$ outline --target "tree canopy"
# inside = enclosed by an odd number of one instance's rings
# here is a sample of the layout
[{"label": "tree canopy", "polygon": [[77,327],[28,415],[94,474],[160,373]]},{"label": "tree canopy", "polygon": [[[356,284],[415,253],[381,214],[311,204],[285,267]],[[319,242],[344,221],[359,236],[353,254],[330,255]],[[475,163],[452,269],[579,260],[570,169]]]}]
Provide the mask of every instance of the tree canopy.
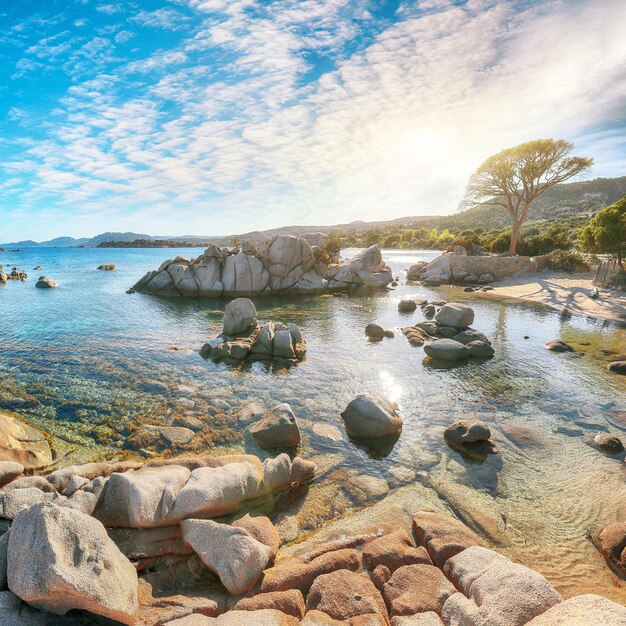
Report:
[{"label": "tree canopy", "polygon": [[581,232],[579,236],[580,245],[583,249],[593,253],[610,254],[616,256],[620,262],[626,253],[626,196],[620,200],[604,209],[591,219],[589,223]]},{"label": "tree canopy", "polygon": [[543,139],[527,142],[500,152],[490,157],[480,165],[469,181],[464,201],[466,207],[485,205],[503,208],[508,212],[512,222],[511,239],[509,253],[514,255],[521,228],[527,216],[529,207],[533,201],[548,189],[588,169],[594,163],[591,158],[570,156],[574,144],[564,140]]}]

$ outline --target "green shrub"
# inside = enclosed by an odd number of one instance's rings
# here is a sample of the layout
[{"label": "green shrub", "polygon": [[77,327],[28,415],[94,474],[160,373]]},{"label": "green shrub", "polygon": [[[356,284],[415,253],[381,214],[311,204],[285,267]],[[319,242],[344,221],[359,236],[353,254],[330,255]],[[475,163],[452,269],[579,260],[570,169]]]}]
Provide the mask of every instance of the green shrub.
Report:
[{"label": "green shrub", "polygon": [[490,251],[496,253],[503,253],[508,251],[510,247],[511,237],[511,232],[503,232],[490,242],[489,247]]},{"label": "green shrub", "polygon": [[590,270],[590,266],[586,261],[582,254],[575,252],[571,252],[561,249],[557,249],[551,253],[548,267],[552,269],[562,270],[568,272],[585,272]]}]

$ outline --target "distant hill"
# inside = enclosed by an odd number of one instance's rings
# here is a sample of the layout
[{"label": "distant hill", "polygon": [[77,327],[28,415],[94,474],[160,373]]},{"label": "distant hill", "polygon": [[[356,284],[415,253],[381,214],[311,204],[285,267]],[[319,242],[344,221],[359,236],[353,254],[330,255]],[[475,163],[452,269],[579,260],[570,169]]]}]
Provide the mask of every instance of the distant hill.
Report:
[{"label": "distant hill", "polygon": [[[170,247],[177,245],[205,246],[210,244],[229,245],[234,238],[244,241],[258,242],[280,234],[302,235],[314,232],[328,233],[335,232],[348,232],[359,233],[396,227],[414,228],[418,227],[461,230],[478,228],[495,229],[507,227],[510,223],[509,215],[500,207],[482,206],[449,215],[411,216],[376,222],[356,221],[344,224],[307,226],[295,225],[223,236],[203,236],[195,235],[173,236],[153,236],[130,232],[106,232],[91,238],[81,238],[61,237],[43,242],[25,241],[0,244],[3,248],[49,247],[95,247],[99,246],[114,247],[116,243],[125,244],[120,247]],[[590,215],[626,196],[626,176],[616,178],[598,178],[593,180],[560,184],[548,190],[534,202],[529,211],[528,221],[554,220],[580,216]]]}]

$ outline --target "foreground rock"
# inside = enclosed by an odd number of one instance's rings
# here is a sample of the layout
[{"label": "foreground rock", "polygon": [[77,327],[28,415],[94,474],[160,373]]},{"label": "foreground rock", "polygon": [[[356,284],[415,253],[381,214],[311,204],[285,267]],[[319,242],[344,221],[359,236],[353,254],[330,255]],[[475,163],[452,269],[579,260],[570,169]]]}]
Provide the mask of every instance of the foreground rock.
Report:
[{"label": "foreground rock", "polygon": [[601,596],[590,594],[586,594],[570,598],[556,605],[527,623],[527,626],[622,626],[626,626],[626,608]]},{"label": "foreground rock", "polygon": [[256,360],[269,360],[294,363],[304,359],[306,352],[306,343],[299,328],[294,324],[287,325],[270,322],[262,326],[258,325],[255,305],[248,298],[239,298],[227,304],[224,314],[224,325],[222,334],[205,344],[200,351],[200,355],[215,361],[238,362],[245,359]]},{"label": "foreground rock", "polygon": [[448,362],[456,362],[469,359],[470,355],[470,351],[468,347],[459,342],[452,339],[439,339],[424,346],[424,353],[433,359]]},{"label": "foreground rock", "polygon": [[398,412],[398,405],[381,394],[373,392],[362,393],[351,401],[341,415],[344,421],[347,433],[353,437],[367,439],[399,434],[402,429],[402,419]]},{"label": "foreground rock", "polygon": [[45,276],[41,276],[38,280],[35,285],[38,288],[43,288],[45,289],[58,287],[58,282],[52,279]]},{"label": "foreground rock", "polygon": [[137,575],[133,566],[109,538],[102,524],[88,516],[73,510],[48,504],[40,504],[21,512],[14,521],[9,536],[7,563],[9,588],[18,596],[32,606],[61,615],[72,609],[82,609],[127,624],[133,624],[138,607]]},{"label": "foreground rock", "polygon": [[222,297],[270,295],[303,295],[360,289],[381,289],[392,281],[391,271],[383,262],[380,246],[374,245],[342,263],[327,265],[319,259],[317,251],[304,239],[290,235],[280,235],[253,249],[230,251],[212,245],[199,257],[190,261],[181,256],[164,262],[158,270],[149,272],[133,287],[135,291],[160,295]]}]

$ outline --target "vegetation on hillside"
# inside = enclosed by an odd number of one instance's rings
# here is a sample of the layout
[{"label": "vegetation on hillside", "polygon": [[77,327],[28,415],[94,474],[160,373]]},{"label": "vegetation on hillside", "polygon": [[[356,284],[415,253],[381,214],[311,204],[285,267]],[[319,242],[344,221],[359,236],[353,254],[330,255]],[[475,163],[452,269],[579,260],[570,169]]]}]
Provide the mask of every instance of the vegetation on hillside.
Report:
[{"label": "vegetation on hillside", "polygon": [[580,234],[580,247],[591,252],[612,255],[618,258],[621,266],[622,259],[626,254],[626,196],[617,202],[607,207],[590,220]]}]

